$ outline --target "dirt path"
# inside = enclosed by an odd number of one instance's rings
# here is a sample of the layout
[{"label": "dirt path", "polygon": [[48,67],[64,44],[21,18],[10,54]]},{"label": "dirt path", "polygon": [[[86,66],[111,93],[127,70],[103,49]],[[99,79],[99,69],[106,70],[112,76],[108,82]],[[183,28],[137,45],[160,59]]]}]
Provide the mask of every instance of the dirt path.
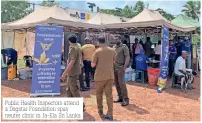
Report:
[{"label": "dirt path", "polygon": [[[200,78],[196,78],[194,85],[197,89],[190,90],[186,93],[182,92],[178,89],[172,89],[169,82],[167,89],[160,94],[156,92],[156,87],[152,87],[147,85],[143,85],[138,83],[132,82],[127,83],[127,85],[130,101],[130,105],[123,107],[118,104],[114,104],[114,119],[117,121],[200,121]],[[2,85],[1,90],[2,88],[1,97],[29,97],[31,82],[27,80],[25,81],[13,81],[15,82],[2,81]],[[85,97],[86,111],[84,114],[84,121],[102,121],[102,119],[98,116],[97,111],[95,92],[92,88],[90,91],[81,93],[82,96]],[[113,93],[114,99],[117,98],[116,90],[113,86]],[[62,97],[65,97],[65,88],[62,88]],[[104,110],[106,113],[106,102],[104,98]]]}]

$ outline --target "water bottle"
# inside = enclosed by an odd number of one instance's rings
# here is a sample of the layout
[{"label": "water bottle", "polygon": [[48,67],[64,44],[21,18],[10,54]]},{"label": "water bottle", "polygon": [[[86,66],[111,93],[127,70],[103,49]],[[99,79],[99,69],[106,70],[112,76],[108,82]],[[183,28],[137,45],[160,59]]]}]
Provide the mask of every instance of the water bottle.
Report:
[{"label": "water bottle", "polygon": [[129,73],[128,76],[128,81],[132,81],[132,73],[134,72],[130,71],[127,73]]},{"label": "water bottle", "polygon": [[157,89],[157,93],[161,93],[163,89],[164,88],[160,87]]},{"label": "water bottle", "polygon": [[132,80],[134,83],[135,79],[135,73],[132,73]]},{"label": "water bottle", "polygon": [[129,81],[129,73],[127,72],[125,72],[125,78],[124,76],[125,82],[127,82]]}]

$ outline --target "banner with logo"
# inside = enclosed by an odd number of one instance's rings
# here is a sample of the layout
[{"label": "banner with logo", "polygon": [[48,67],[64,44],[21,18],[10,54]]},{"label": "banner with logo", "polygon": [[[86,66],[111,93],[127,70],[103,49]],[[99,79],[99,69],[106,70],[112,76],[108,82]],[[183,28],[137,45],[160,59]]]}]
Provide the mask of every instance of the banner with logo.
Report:
[{"label": "banner with logo", "polygon": [[169,47],[169,32],[168,28],[164,25],[162,27],[162,45],[161,56],[160,71],[159,79],[158,84],[160,86],[164,86],[166,85],[168,70],[168,61],[169,55],[168,51]]},{"label": "banner with logo", "polygon": [[61,51],[63,35],[63,27],[61,26],[49,26],[38,25],[36,26],[35,41],[35,45],[33,61],[34,61],[33,65],[32,78],[31,95],[33,96],[42,95],[60,95],[60,82],[61,62]]}]

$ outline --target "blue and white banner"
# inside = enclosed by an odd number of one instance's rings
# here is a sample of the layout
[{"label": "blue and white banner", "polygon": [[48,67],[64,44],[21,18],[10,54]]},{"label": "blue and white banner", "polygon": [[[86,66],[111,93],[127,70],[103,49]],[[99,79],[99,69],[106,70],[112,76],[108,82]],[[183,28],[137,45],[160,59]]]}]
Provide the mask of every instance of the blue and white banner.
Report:
[{"label": "blue and white banner", "polygon": [[169,60],[168,62],[169,54],[169,50],[168,52],[169,48],[169,29],[164,25],[161,27],[163,28],[162,31],[162,37],[163,35],[162,40],[162,45],[161,56],[160,71],[160,76],[159,80],[160,78],[158,85],[160,84],[161,85],[165,85],[166,79],[167,81],[168,68],[168,64]]},{"label": "blue and white banner", "polygon": [[33,66],[32,79],[31,94],[32,96],[43,95],[60,95],[60,86],[61,58],[62,41],[63,35],[63,27],[59,26],[49,26],[38,25],[36,26],[35,41],[34,57],[33,59],[34,61]]}]

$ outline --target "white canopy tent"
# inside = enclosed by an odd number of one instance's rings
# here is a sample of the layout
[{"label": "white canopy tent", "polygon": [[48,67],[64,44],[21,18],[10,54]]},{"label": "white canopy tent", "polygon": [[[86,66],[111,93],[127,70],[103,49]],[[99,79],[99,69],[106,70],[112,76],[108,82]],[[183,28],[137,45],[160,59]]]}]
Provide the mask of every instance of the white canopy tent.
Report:
[{"label": "white canopy tent", "polygon": [[130,20],[129,22],[119,23],[105,24],[104,27],[106,29],[117,29],[124,28],[122,29],[127,28],[133,28],[150,27],[155,27],[162,26],[163,24],[169,28],[173,29],[178,31],[187,32],[195,30],[195,27],[191,27],[187,28],[177,26],[173,24],[172,24],[162,16],[159,12],[150,10],[146,8],[142,11],[142,12]]},{"label": "white canopy tent", "polygon": [[[102,13],[98,13],[94,16],[96,17],[94,17],[88,21],[88,23],[93,24],[101,25],[108,24],[116,23],[120,23],[123,21],[119,18],[121,17],[119,17],[112,15]],[[125,19],[124,17],[123,19]]]},{"label": "white canopy tent", "polygon": [[99,28],[99,25],[97,25],[81,22],[81,20],[74,18],[68,15],[65,11],[65,10],[57,6],[49,7],[45,7],[39,6],[41,7],[37,7],[35,11],[21,19],[13,22],[5,23],[1,25],[3,30],[10,29],[8,30],[17,29],[22,29],[34,27],[38,24],[54,24],[59,25],[76,28],[86,28],[84,29],[91,28]]}]

